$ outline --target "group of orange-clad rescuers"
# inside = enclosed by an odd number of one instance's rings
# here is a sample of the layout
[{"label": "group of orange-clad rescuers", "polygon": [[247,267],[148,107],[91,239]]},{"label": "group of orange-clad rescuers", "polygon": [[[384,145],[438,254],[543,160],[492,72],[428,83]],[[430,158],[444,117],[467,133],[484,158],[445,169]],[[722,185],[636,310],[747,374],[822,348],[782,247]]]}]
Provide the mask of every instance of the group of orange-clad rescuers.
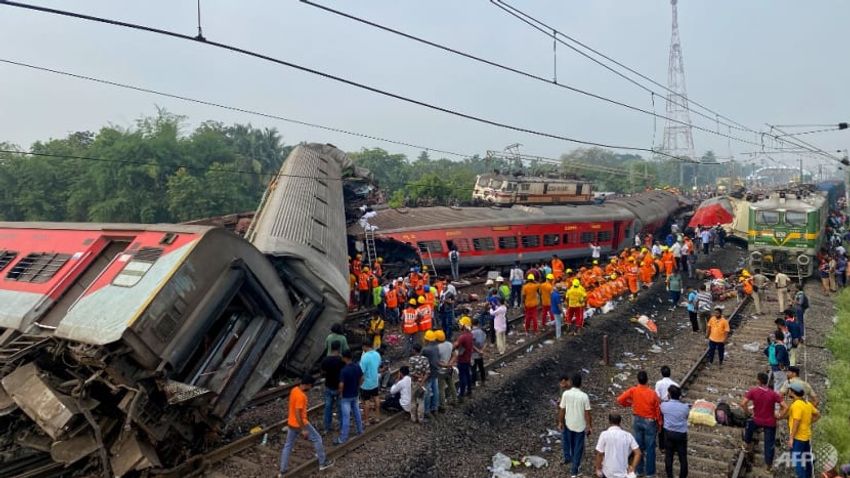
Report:
[{"label": "group of orange-clad rescuers", "polygon": [[[538,264],[523,270],[517,263],[511,272],[512,284],[507,284],[500,276],[487,298],[490,305],[490,318],[497,339],[502,337],[506,330],[506,310],[512,306],[524,308],[524,329],[526,333],[538,333],[541,325],[546,326],[553,322],[556,327],[556,336],[560,338],[562,325],[566,325],[568,334],[579,335],[585,324],[585,312],[587,308],[602,308],[610,301],[627,293],[633,302],[642,286],[646,287],[659,278],[669,278],[677,268],[677,259],[670,248],[662,246],[657,256],[648,248],[629,248],[599,264],[602,259],[594,259],[590,265],[574,270],[566,267],[557,255],[550,262]],[[449,340],[455,327],[462,325],[455,317],[456,290],[449,277],[431,276],[427,266],[412,268],[407,276],[396,278],[383,278],[382,258],[376,258],[371,268],[363,264],[360,254],[350,261],[351,308],[376,308],[370,326],[374,347],[380,348],[385,327],[398,325],[405,337],[404,344],[406,351],[415,343],[421,343],[427,330],[443,330]],[[654,333],[655,323],[641,324]],[[521,279],[519,284],[513,283],[517,275]],[[466,321],[472,321],[469,316],[461,316]]]}]

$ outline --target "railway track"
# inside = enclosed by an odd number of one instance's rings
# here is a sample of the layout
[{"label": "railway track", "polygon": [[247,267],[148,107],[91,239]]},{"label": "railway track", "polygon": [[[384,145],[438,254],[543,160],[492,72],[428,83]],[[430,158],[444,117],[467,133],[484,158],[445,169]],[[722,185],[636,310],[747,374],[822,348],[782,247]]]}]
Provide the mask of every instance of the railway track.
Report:
[{"label": "railway track", "polygon": [[[769,313],[759,316],[753,316],[754,308],[748,299],[738,304],[729,317],[732,331],[726,347],[726,357],[722,368],[716,363],[710,366],[707,362],[707,350],[702,353],[694,364],[679,382],[689,403],[702,398],[713,403],[725,402],[731,405],[740,401],[748,389],[755,385],[756,373],[766,370],[766,361],[761,354],[743,350],[742,345],[757,342],[763,348],[768,335],[773,333],[776,327],[773,320],[775,314]],[[765,478],[775,476],[764,468],[761,445],[755,446],[755,465],[751,464],[742,448],[743,428],[719,425],[712,428],[698,425],[689,426],[688,443],[689,478],[714,478],[725,476],[732,478]],[[659,474],[664,470],[664,452],[658,452],[656,461]],[[677,459],[674,463],[674,469],[678,469]]]},{"label": "railway track", "polygon": [[[177,467],[164,470],[158,470],[151,475],[160,478],[171,478],[201,476],[211,476],[217,478],[230,477],[216,470],[222,462],[229,460],[249,468],[256,467],[257,462],[273,462],[277,466],[282,439],[285,435],[286,422],[285,418],[254,430],[248,434],[207,453],[193,457]],[[366,426],[363,435],[354,435],[344,444],[336,446],[330,445],[332,434],[324,435],[325,449],[329,458],[335,459],[360,446],[384,430],[405,423],[409,417],[408,413],[382,414],[380,422]],[[290,458],[290,468],[287,477],[306,476],[318,470],[318,463],[313,454],[312,446],[296,446]],[[546,328],[540,335],[527,338],[500,356],[494,358],[485,364],[486,370],[491,370],[524,354],[529,346],[537,345],[554,336],[554,328]],[[320,402],[307,409],[312,423],[320,423],[325,403]],[[522,315],[510,319],[509,324],[514,327],[522,321]],[[264,474],[260,472],[257,476],[273,476],[275,467]],[[266,439],[276,446],[262,446]],[[313,394],[312,403],[316,403],[317,395]],[[285,405],[281,405],[281,411],[285,411]]]}]

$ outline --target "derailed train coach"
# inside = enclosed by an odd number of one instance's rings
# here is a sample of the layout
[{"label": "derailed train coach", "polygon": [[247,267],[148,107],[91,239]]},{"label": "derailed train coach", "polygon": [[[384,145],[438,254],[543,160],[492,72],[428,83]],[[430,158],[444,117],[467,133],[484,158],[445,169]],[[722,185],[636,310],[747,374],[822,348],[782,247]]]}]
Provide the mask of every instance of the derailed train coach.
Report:
[{"label": "derailed train coach", "polygon": [[248,242],[222,229],[198,226],[36,223],[0,223],[0,303],[0,385],[0,419],[5,430],[0,447],[4,463],[42,456],[67,465],[94,454],[113,476],[178,461],[188,452],[201,431],[218,428],[262,387],[295,341],[295,313],[289,295],[269,261]]},{"label": "derailed train coach", "polygon": [[220,431],[281,368],[300,373],[312,368],[323,352],[322,342],[332,324],[343,321],[348,296],[343,176],[358,176],[343,152],[329,145],[303,144],[294,149],[267,190],[248,235],[254,244],[222,228],[196,225],[77,224],[65,223],[0,223],[0,431],[0,476],[14,475],[34,464],[53,462],[76,467],[95,474],[121,476],[174,466],[201,450],[210,433]]}]

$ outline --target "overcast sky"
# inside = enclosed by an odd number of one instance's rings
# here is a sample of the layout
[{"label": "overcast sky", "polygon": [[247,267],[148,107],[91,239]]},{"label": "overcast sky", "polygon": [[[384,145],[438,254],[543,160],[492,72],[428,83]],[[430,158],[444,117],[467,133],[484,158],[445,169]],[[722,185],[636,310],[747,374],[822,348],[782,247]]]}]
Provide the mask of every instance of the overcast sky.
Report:
[{"label": "overcast sky", "polygon": [[[472,154],[520,142],[525,153],[555,156],[577,145],[478,124],[384,97],[292,69],[191,42],[0,5],[0,57],[149,88],[440,149]],[[325,12],[295,0],[201,0],[204,36],[436,104],[518,126],[592,141],[642,147],[661,142],[664,123],[647,116],[466,60]],[[680,0],[679,17],[689,97],[749,127],[766,130],[765,124],[835,123],[850,120],[850,70],[846,42],[850,3],[844,0]],[[333,143],[349,151],[375,146],[416,156],[413,149],[54,75],[0,63],[0,138],[26,147],[33,141],[113,124],[130,127],[138,116],[154,114],[156,105],[189,118],[192,125],[207,119],[276,127],[288,143],[312,141]],[[546,77],[552,76],[552,41],[484,0],[376,1],[324,1],[327,5]],[[671,22],[670,2],[659,0],[514,0],[515,5],[666,85]],[[30,0],[43,5],[195,34],[195,2],[190,0],[53,0]],[[558,81],[652,110],[651,95],[563,47],[558,49]],[[849,146],[850,130],[803,137],[832,152]],[[731,152],[725,138],[694,131],[697,154],[711,148],[722,158]],[[759,147],[732,142],[731,151],[736,156]],[[693,123],[714,129],[715,122],[692,116]],[[734,135],[756,142],[755,134],[732,130]],[[664,113],[664,100],[655,98],[655,111]]]}]

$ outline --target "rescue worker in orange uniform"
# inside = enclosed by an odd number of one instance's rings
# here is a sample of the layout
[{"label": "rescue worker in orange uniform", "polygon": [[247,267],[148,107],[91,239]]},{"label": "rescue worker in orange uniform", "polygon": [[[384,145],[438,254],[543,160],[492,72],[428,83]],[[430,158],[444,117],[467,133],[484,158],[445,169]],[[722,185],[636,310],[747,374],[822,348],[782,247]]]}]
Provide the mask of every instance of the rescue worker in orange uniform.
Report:
[{"label": "rescue worker in orange uniform", "polygon": [[386,315],[388,322],[392,325],[398,324],[399,320],[399,312],[398,308],[399,304],[399,300],[398,291],[394,285],[395,284],[389,284],[386,292],[385,293]]},{"label": "rescue worker in orange uniform", "polygon": [[593,260],[592,264],[591,272],[595,282],[599,283],[603,278],[604,271],[599,265],[598,260]]},{"label": "rescue worker in orange uniform", "polygon": [[645,252],[641,261],[640,268],[640,281],[644,287],[648,287],[651,283],[653,279],[655,271],[654,266],[654,262],[651,254],[647,251]]},{"label": "rescue worker in orange uniform", "polygon": [[432,329],[433,321],[433,307],[426,303],[424,296],[419,296],[417,301],[419,305],[416,310],[418,321],[418,330],[423,333]]},{"label": "rescue worker in orange uniform", "polygon": [[371,276],[368,267],[363,267],[359,274],[358,281],[359,302],[360,308],[369,308],[372,299],[372,296],[370,287],[371,283]]},{"label": "rescue worker in orange uniform", "polygon": [[538,333],[538,309],[540,305],[539,290],[539,286],[536,282],[533,274],[528,274],[526,282],[523,286],[521,291],[525,312],[525,317],[524,326],[526,334],[532,329],[534,333]]},{"label": "rescue worker in orange uniform", "polygon": [[415,291],[419,286],[421,281],[421,277],[419,273],[417,268],[411,268],[408,280],[410,289]]},{"label": "rescue worker in orange uniform", "polygon": [[546,279],[539,287],[539,292],[541,300],[541,306],[542,310],[541,317],[542,326],[546,326],[549,320],[554,319],[551,310],[551,295],[554,288],[554,281],[555,277],[553,273],[551,273],[546,275]]},{"label": "rescue worker in orange uniform", "polygon": [[383,259],[379,256],[375,261],[373,265],[373,272],[375,276],[379,278],[382,277],[382,267]]},{"label": "rescue worker in orange uniform", "polygon": [[618,269],[617,264],[617,258],[615,257],[611,257],[609,262],[610,263],[606,265],[605,269],[605,273],[608,277],[609,276],[617,272]]},{"label": "rescue worker in orange uniform", "polygon": [[358,277],[354,273],[350,271],[349,276],[350,295],[349,300],[349,308],[353,310],[357,308],[358,298],[358,287],[357,289]]},{"label": "rescue worker in orange uniform", "polygon": [[666,246],[664,245],[661,260],[666,277],[671,276],[676,265],[674,256],[672,251]]},{"label": "rescue worker in orange uniform", "polygon": [[402,331],[406,336],[404,352],[405,356],[409,356],[411,348],[413,343],[418,343],[419,330],[417,312],[416,306],[417,302],[415,299],[410,299],[407,306],[402,313]]},{"label": "rescue worker in orange uniform", "polygon": [[434,292],[434,288],[428,285],[423,285],[423,291],[424,295],[423,296],[426,304],[430,306],[432,311],[433,311],[436,304],[436,298]]},{"label": "rescue worker in orange uniform", "polygon": [[430,285],[430,277],[429,270],[427,265],[423,265],[422,267],[421,282],[426,285]]},{"label": "rescue worker in orange uniform", "polygon": [[563,278],[565,269],[564,264],[557,255],[553,255],[551,263],[552,273],[554,276],[556,281],[560,281]]},{"label": "rescue worker in orange uniform", "polygon": [[362,260],[362,256],[361,254],[357,254],[354,260],[351,261],[351,269],[353,273],[357,276],[359,276],[362,271],[361,272]]}]

